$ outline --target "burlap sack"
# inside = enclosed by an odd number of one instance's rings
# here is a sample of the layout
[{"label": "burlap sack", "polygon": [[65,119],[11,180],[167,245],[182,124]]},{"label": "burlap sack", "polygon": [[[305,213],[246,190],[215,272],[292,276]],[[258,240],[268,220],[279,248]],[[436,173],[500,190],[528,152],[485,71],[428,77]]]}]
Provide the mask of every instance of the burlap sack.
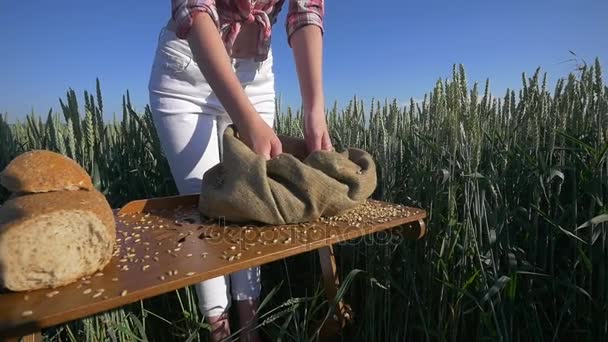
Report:
[{"label": "burlap sack", "polygon": [[359,205],[373,193],[377,184],[376,167],[371,155],[361,149],[349,148],[342,152],[328,151],[318,151],[306,156],[306,148],[304,140],[291,137],[279,136],[283,146],[283,154],[267,161],[264,157],[256,154],[240,140],[233,126],[229,126],[225,131],[223,137],[223,158],[221,162],[210,169],[203,176],[199,205],[200,212],[205,216],[212,218],[224,218],[229,222],[249,222],[254,221],[267,224],[284,224],[314,221],[322,216],[332,216]]}]

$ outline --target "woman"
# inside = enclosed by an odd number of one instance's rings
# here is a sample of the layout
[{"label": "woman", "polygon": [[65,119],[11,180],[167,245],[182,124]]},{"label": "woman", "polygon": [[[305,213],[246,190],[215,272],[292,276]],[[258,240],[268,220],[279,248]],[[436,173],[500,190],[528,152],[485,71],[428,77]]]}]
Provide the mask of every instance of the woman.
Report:
[{"label": "woman", "polygon": [[[172,17],[161,31],[149,83],[150,103],[156,128],[180,194],[199,193],[202,175],[220,160],[222,134],[228,124],[234,123],[242,139],[253,151],[270,159],[281,153],[281,144],[272,128],[275,114],[275,95],[270,42],[272,27],[285,0],[172,0]],[[290,0],[286,25],[289,44],[293,51],[300,86],[304,116],[304,133],[309,152],[321,149],[332,150],[325,119],[322,68],[323,0]],[[212,340],[219,340],[230,334],[227,312],[232,298],[235,302],[241,327],[251,322],[259,303],[260,285],[260,271],[258,267],[202,282],[196,285],[200,309],[212,326]],[[260,340],[255,331],[246,336],[251,341]]]}]

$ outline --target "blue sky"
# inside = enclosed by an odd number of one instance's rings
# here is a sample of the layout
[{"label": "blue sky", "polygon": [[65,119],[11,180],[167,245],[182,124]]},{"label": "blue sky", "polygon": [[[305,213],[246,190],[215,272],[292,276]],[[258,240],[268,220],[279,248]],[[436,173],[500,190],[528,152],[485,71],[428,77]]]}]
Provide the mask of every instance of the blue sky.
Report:
[{"label": "blue sky", "polygon": [[[329,107],[336,99],[342,106],[355,94],[363,98],[397,99],[405,103],[411,97],[418,99],[431,90],[437,79],[450,76],[453,64],[464,63],[470,82],[490,80],[493,93],[502,96],[507,88],[520,89],[522,72],[532,73],[539,66],[548,73],[551,83],[575,69],[575,62],[564,62],[573,57],[569,49],[590,63],[597,56],[608,74],[608,0],[518,0],[500,1],[396,0],[392,1],[328,0],[326,4],[324,72],[326,100]],[[136,108],[142,109],[148,102],[147,82],[159,30],[170,14],[170,1],[89,1],[58,0],[54,1],[0,1],[0,40],[3,44],[0,55],[0,113],[8,113],[11,119],[22,118],[33,109],[37,114],[46,114],[49,108],[60,111],[59,101],[70,87],[77,91],[80,102],[84,90],[95,91],[95,77],[100,77],[105,104],[105,115],[109,119],[114,111],[119,112],[121,98],[128,88]],[[273,31],[273,45],[275,60],[276,89],[285,104],[299,106],[299,91],[292,54],[286,42],[284,26],[285,7]]]}]

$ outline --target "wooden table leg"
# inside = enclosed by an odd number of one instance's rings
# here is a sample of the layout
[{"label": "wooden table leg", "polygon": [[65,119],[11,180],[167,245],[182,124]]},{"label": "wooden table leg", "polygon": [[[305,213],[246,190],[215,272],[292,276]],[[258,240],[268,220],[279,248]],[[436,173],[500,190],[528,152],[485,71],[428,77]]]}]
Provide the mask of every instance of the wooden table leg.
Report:
[{"label": "wooden table leg", "polygon": [[406,239],[411,240],[418,240],[426,235],[426,225],[424,219],[419,219],[416,225],[416,222],[405,225],[400,231],[401,236]]},{"label": "wooden table leg", "polygon": [[427,231],[426,225],[424,219],[420,219],[419,221],[418,219],[419,230],[420,228],[418,238],[419,239],[426,235],[426,229]]},{"label": "wooden table leg", "polygon": [[0,341],[7,342],[41,342],[43,341],[41,332],[37,332],[26,336],[20,337],[9,338],[3,339],[0,336]]},{"label": "wooden table leg", "polygon": [[43,341],[41,332],[37,332],[23,337],[22,342],[41,342]]},{"label": "wooden table leg", "polygon": [[[332,246],[327,246],[321,248],[318,250],[326,295],[331,306],[334,303],[340,283],[337,271],[333,248]],[[347,306],[342,299],[337,304],[337,306],[333,309],[335,310],[331,318],[333,322],[337,323],[339,329],[343,328],[350,319],[351,315]]]}]

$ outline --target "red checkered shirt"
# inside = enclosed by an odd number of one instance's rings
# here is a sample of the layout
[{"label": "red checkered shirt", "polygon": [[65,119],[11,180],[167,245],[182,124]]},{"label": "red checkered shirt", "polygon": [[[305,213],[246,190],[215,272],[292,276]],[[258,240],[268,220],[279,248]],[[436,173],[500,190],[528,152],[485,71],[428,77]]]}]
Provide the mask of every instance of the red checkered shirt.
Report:
[{"label": "red checkered shirt", "polygon": [[[263,60],[267,58],[270,42],[272,27],[276,20],[285,0],[172,0],[172,18],[177,26],[176,35],[183,40],[187,35],[192,25],[195,15],[206,12],[211,16],[219,30],[228,53],[231,54],[233,44],[240,30],[241,23],[248,23],[257,22],[261,27],[258,43],[256,60]],[[289,0],[289,5],[286,23],[288,42],[292,34],[301,27],[308,25],[315,25],[323,29],[324,0]]]}]

